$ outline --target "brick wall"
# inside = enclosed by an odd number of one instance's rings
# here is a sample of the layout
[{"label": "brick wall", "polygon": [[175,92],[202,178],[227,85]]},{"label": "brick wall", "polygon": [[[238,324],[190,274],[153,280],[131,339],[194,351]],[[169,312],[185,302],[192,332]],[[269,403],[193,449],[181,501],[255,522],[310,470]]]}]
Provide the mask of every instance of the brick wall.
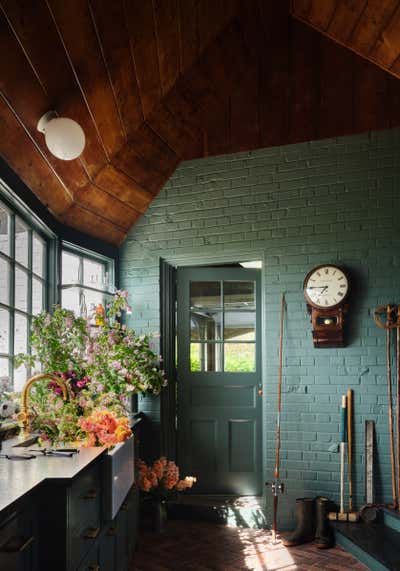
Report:
[{"label": "brick wall", "polygon": [[[400,300],[400,255],[399,218],[400,130],[391,130],[185,162],[180,166],[131,233],[121,250],[121,286],[130,290],[134,311],[131,324],[138,330],[155,331],[159,330],[159,257],[177,265],[238,261],[249,259],[263,259],[265,355],[264,430],[265,478],[270,477],[273,468],[280,294],[285,290],[288,311],[284,349],[284,383],[282,429],[282,477],[286,485],[286,493],[281,503],[281,524],[286,527],[291,524],[295,497],[322,494],[338,499],[339,475],[339,455],[336,451],[339,435],[339,396],[351,387],[355,396],[355,492],[358,506],[363,502],[364,488],[363,457],[365,419],[376,420],[378,451],[378,499],[390,501],[390,464],[387,423],[387,398],[384,332],[373,325],[372,312],[377,305]],[[314,266],[326,262],[344,265],[352,274],[352,300],[349,318],[349,345],[342,349],[314,349],[302,289],[304,275]],[[148,399],[142,404],[157,417],[157,403]]]}]

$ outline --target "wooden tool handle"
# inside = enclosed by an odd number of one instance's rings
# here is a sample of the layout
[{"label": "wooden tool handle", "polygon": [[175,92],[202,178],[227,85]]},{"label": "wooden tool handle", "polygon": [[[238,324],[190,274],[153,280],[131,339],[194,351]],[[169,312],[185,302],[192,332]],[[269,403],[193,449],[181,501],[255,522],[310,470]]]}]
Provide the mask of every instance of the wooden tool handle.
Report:
[{"label": "wooden tool handle", "polygon": [[347,432],[348,452],[348,468],[349,490],[349,512],[353,512],[353,499],[352,495],[353,490],[352,481],[352,453],[353,431],[353,427],[352,423],[353,417],[353,391],[350,389],[348,389],[347,394]]}]

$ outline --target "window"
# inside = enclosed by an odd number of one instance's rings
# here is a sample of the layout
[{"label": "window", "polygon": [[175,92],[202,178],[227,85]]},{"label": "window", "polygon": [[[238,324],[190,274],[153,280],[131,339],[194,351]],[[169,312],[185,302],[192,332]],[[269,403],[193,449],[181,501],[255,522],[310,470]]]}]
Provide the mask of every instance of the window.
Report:
[{"label": "window", "polygon": [[108,297],[113,290],[114,284],[114,266],[113,261],[106,257],[71,246],[64,245],[62,253],[62,290],[61,303],[63,307],[74,311],[76,315],[86,316],[93,307],[101,303],[104,306]]},{"label": "window", "polygon": [[15,370],[13,364],[13,358],[16,354],[29,351],[28,340],[32,316],[41,312],[46,306],[48,284],[47,279],[48,240],[32,225],[28,223],[17,213],[0,201],[0,377],[9,377],[15,390],[20,390],[26,380],[26,371],[24,367]]}]

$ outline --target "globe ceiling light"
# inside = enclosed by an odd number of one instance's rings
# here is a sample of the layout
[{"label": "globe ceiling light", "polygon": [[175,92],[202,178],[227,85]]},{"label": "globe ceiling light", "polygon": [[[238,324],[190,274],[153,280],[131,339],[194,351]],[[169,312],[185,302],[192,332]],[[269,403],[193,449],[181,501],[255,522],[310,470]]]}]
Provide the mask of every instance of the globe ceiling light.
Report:
[{"label": "globe ceiling light", "polygon": [[69,118],[62,117],[58,117],[54,111],[49,111],[41,117],[36,128],[45,135],[45,141],[48,148],[53,155],[62,160],[72,160],[78,158],[84,150],[85,144],[85,135],[83,130],[77,122]]}]

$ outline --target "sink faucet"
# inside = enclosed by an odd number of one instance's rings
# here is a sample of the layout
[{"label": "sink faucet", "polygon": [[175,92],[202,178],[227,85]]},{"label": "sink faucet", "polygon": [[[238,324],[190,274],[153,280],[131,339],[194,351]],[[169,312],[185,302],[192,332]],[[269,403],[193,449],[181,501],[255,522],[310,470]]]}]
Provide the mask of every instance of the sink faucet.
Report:
[{"label": "sink faucet", "polygon": [[45,374],[41,373],[29,378],[22,390],[21,399],[21,411],[17,414],[17,419],[22,425],[20,434],[20,438],[25,438],[29,436],[30,432],[29,428],[30,416],[28,405],[29,396],[32,386],[38,381],[46,379],[51,382],[57,383],[61,387],[63,400],[66,401],[71,398],[71,391],[69,385],[63,379],[52,374]]}]

